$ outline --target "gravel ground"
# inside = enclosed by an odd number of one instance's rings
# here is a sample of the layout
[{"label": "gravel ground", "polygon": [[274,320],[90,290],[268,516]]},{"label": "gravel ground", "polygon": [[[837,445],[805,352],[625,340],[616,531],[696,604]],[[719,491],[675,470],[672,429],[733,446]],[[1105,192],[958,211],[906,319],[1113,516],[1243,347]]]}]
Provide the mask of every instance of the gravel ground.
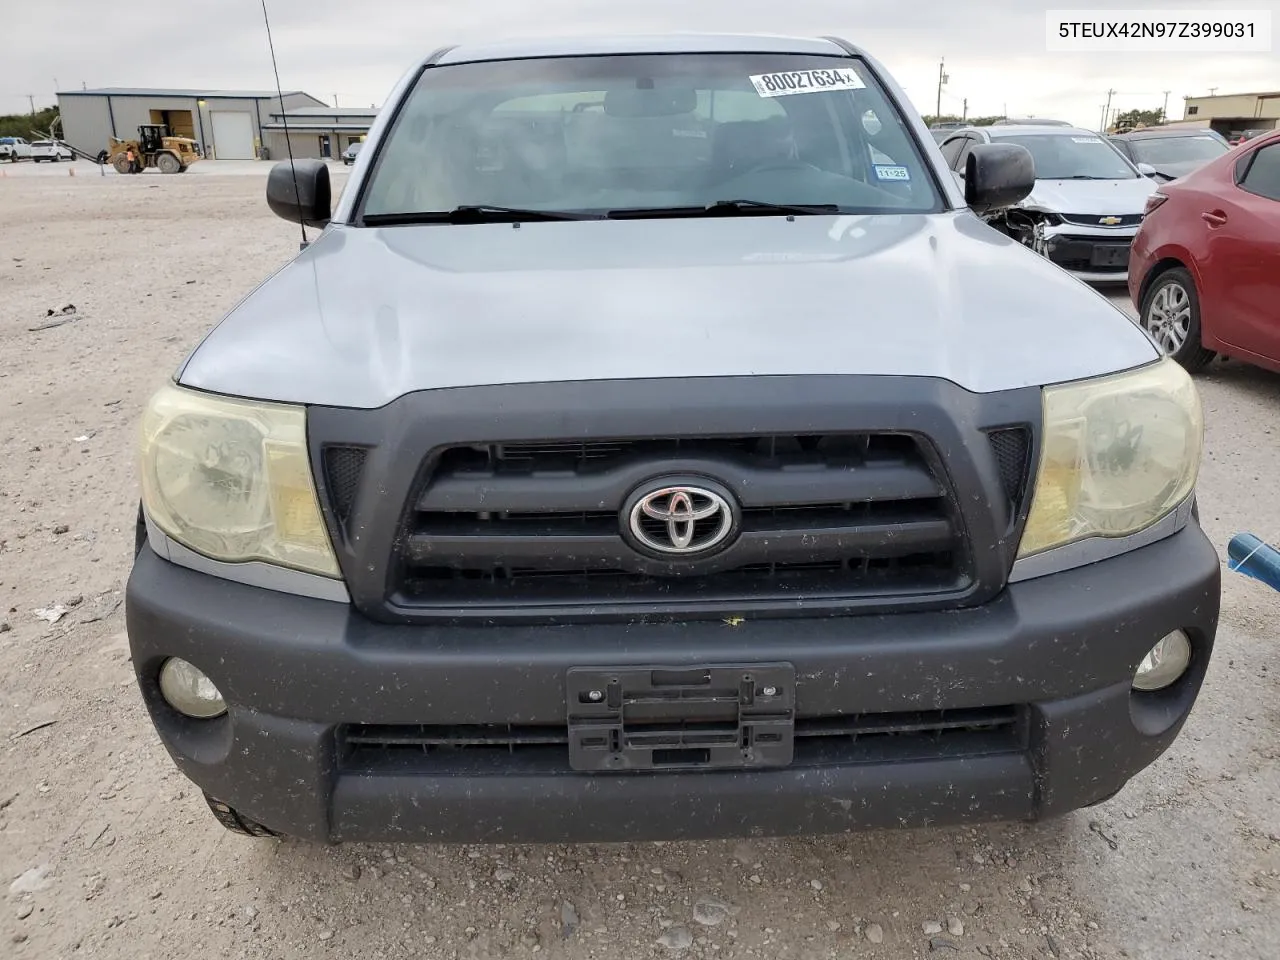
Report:
[{"label": "gravel ground", "polygon": [[[76,174],[23,164],[0,180],[0,445],[0,929],[0,956],[47,958],[293,957],[558,957],[961,958],[1273,958],[1280,955],[1280,657],[1273,642],[1277,597],[1259,584],[1227,573],[1220,640],[1202,697],[1182,736],[1165,756],[1106,805],[1046,824],[867,834],[817,840],[539,847],[322,847],[239,839],[215,824],[197,793],[173,768],[151,729],[132,680],[120,601],[130,559],[136,501],[132,428],[144,400],[221,314],[297,249],[297,231],[268,214],[260,176],[220,176],[210,163],[199,177],[98,177],[90,164]],[[1208,419],[1208,451],[1201,488],[1202,520],[1220,550],[1241,529],[1279,541],[1280,376],[1222,362],[1199,380]],[[51,625],[35,613],[60,603],[68,612]]]}]

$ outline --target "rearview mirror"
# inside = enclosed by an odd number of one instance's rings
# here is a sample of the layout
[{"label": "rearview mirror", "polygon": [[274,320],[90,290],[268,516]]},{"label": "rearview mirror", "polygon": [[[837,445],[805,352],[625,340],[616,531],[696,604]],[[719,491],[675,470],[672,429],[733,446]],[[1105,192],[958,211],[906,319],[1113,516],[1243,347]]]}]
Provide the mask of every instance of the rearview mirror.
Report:
[{"label": "rearview mirror", "polygon": [[295,223],[301,222],[314,227],[324,227],[330,220],[332,209],[331,185],[328,167],[323,161],[312,159],[299,159],[294,161],[283,161],[275,164],[269,173],[266,190],[268,206],[277,216]]},{"label": "rearview mirror", "polygon": [[603,106],[604,113],[610,116],[625,118],[653,118],[675,116],[693,112],[697,107],[697,92],[692,88],[640,86],[633,88],[617,88],[606,91]]},{"label": "rearview mirror", "polygon": [[1028,196],[1034,188],[1036,178],[1033,157],[1025,147],[1012,144],[976,144],[968,155],[964,177],[965,200],[969,207],[981,215],[996,209],[1011,206]]},{"label": "rearview mirror", "polygon": [[1137,164],[1138,171],[1145,177],[1153,177],[1157,175],[1157,170],[1149,163],[1142,162]]}]

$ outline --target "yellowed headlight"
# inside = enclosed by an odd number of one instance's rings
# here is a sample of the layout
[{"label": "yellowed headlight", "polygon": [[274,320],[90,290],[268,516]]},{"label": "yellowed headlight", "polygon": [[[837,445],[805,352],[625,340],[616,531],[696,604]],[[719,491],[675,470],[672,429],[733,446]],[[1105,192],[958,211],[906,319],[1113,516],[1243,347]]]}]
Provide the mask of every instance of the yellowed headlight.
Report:
[{"label": "yellowed headlight", "polygon": [[1141,531],[1169,514],[1193,491],[1203,448],[1203,416],[1197,391],[1189,375],[1175,362],[1167,358],[1139,370],[1091,380],[1044,388],[1042,446],[1032,505],[1017,556],[1024,557],[1089,537],[1121,537]]},{"label": "yellowed headlight", "polygon": [[140,465],[143,504],[150,519],[176,542],[213,559],[226,562],[262,561],[335,578],[340,575],[316,495],[307,452],[305,410],[297,406],[230,399],[167,385],[150,399],[141,424]]}]

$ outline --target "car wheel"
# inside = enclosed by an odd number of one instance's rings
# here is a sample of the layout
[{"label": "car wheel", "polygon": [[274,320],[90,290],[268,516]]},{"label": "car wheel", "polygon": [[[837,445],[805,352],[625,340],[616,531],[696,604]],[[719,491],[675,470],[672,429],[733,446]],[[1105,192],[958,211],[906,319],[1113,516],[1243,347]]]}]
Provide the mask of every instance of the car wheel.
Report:
[{"label": "car wheel", "polygon": [[1191,274],[1185,268],[1177,267],[1162,273],[1151,285],[1144,296],[1140,313],[1140,324],[1152,337],[1163,351],[1190,372],[1201,370],[1214,358],[1215,353],[1202,347],[1200,308],[1197,290]]},{"label": "car wheel", "polygon": [[205,793],[205,798],[208,805],[215,817],[227,830],[240,835],[258,838],[274,838],[280,835],[254,820],[240,813],[231,806],[216,799]]}]

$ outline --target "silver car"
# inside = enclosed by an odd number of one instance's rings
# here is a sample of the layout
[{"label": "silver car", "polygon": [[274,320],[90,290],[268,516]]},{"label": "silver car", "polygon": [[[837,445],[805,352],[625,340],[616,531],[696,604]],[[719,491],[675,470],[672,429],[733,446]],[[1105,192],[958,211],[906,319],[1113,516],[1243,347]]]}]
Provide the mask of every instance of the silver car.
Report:
[{"label": "silver car", "polygon": [[1130,247],[1144,216],[1146,202],[1158,185],[1124,156],[1102,135],[1085,129],[1056,126],[1008,125],[970,128],[957,132],[940,146],[944,157],[958,178],[963,179],[967,157],[975,147],[985,144],[1015,144],[1029,150],[1035,162],[1035,187],[1018,203],[985,216],[988,222],[1081,279],[1089,282],[1120,284],[1126,282]]}]

